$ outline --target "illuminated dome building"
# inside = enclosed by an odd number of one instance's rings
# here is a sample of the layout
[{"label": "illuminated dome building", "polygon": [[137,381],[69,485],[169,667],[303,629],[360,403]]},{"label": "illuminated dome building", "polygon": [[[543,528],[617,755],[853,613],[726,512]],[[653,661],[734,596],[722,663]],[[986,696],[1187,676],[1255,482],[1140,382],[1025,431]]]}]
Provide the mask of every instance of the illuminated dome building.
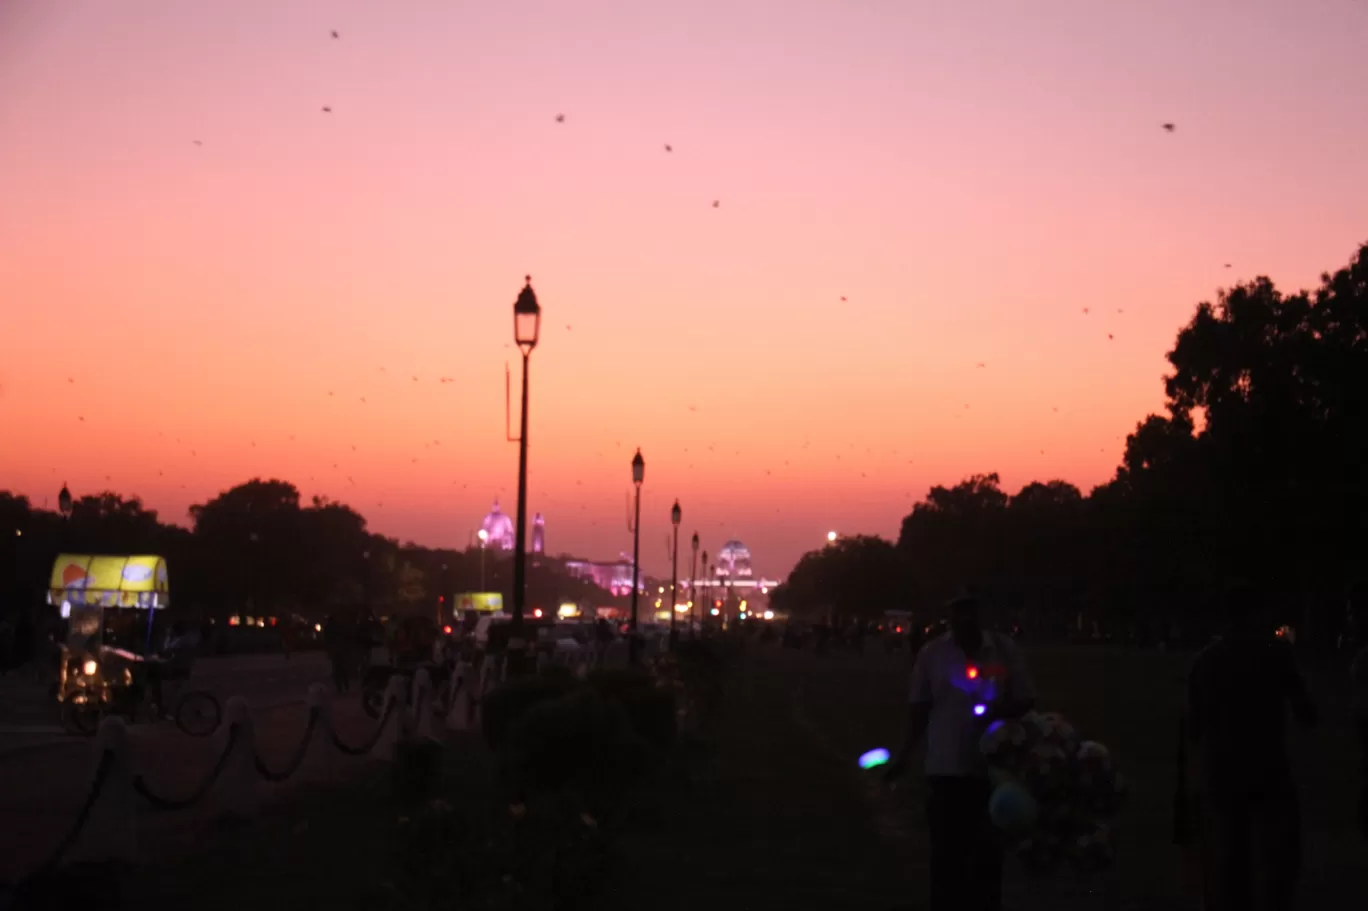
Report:
[{"label": "illuminated dome building", "polygon": [[515,545],[515,529],[513,520],[507,515],[502,512],[498,500],[496,499],[489,514],[483,520],[481,527],[486,536],[486,546],[507,551],[513,550]]},{"label": "illuminated dome building", "polygon": [[545,521],[542,513],[535,513],[532,532],[531,553],[544,553],[545,549]]},{"label": "illuminated dome building", "polygon": [[726,542],[717,554],[715,562],[715,570],[716,576],[735,580],[740,579],[748,579],[752,578],[751,554],[749,550],[742,542],[733,539]]}]

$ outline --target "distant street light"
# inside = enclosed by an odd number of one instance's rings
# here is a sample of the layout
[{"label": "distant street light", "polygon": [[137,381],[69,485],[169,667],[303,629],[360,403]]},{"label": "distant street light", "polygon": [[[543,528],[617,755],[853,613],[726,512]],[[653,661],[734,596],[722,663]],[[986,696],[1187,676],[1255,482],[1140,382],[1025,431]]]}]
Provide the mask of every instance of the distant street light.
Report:
[{"label": "distant street light", "polygon": [[838,536],[836,531],[832,530],[827,533],[827,540],[829,544],[836,541]]},{"label": "distant street light", "polygon": [[673,652],[677,641],[677,596],[678,586],[677,573],[678,551],[678,533],[682,515],[680,504],[676,499],[671,510],[671,520],[673,531],[672,575],[670,621],[670,647]]},{"label": "distant street light", "polygon": [[635,495],[634,520],[632,528],[634,539],[632,593],[631,591],[631,638],[629,646],[629,662],[635,666],[639,661],[640,641],[638,630],[640,512],[640,494],[644,476],[644,460],[638,447],[631,464]]},{"label": "distant street light", "polygon": [[522,356],[522,378],[519,447],[518,497],[516,516],[513,591],[513,612],[510,635],[508,641],[508,671],[511,676],[519,676],[524,670],[525,646],[524,633],[526,508],[527,490],[527,448],[530,354],[539,340],[541,309],[531,286],[529,276],[514,305],[514,338]]},{"label": "distant street light", "polygon": [[72,496],[65,482],[58,495],[59,511],[63,519],[62,526],[60,532],[59,549],[64,551],[67,546],[67,539],[69,535],[69,520],[73,510],[73,501]]},{"label": "distant street light", "polygon": [[480,581],[480,588],[482,592],[485,590],[485,556],[488,532],[482,527],[477,534],[480,544],[480,550],[481,554],[480,563],[481,572]]},{"label": "distant street light", "polygon": [[696,635],[697,629],[696,607],[697,601],[697,564],[700,541],[696,531],[692,536],[691,545],[692,554],[691,565],[690,600],[691,636]]},{"label": "distant street light", "polygon": [[[703,582],[707,581],[708,571],[708,554],[705,549],[702,553],[700,568],[702,575],[698,581]],[[711,598],[711,590],[709,585],[704,593],[707,597]],[[701,598],[696,598],[696,600],[701,600]]]}]

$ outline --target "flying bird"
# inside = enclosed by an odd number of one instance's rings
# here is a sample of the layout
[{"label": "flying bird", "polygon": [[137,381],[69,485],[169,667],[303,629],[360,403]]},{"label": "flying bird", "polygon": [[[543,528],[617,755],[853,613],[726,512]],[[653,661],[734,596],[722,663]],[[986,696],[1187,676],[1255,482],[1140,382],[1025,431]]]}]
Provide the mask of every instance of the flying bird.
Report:
[{"label": "flying bird", "polygon": [[1114,338],[1113,334],[1109,333],[1108,334],[1108,339],[1110,340],[1114,339]]},{"label": "flying bird", "polygon": [[712,203],[712,207],[716,209],[720,207],[720,200],[714,200]]},{"label": "flying bird", "polygon": [[1229,263],[1225,263],[1223,267],[1227,269],[1231,268],[1231,264]]},{"label": "flying bird", "polygon": [[338,30],[332,30],[330,34],[332,39],[338,39],[340,36]]},{"label": "flying bird", "polygon": [[1091,308],[1085,307],[1081,309],[1084,315],[1089,314]]},{"label": "flying bird", "polygon": [[980,362],[976,364],[977,369],[978,368],[985,368],[986,364],[982,362]]},{"label": "flying bird", "polygon": [[669,144],[665,144],[664,149],[667,153],[669,153],[673,151],[671,145]]},{"label": "flying bird", "polygon": [[563,123],[565,120],[565,115],[562,113],[558,113],[555,118],[556,123]]},{"label": "flying bird", "polygon": [[1176,128],[1174,123],[1165,123],[1162,125],[1164,130],[1170,133],[1174,132]]},{"label": "flying bird", "polygon": [[193,144],[197,146],[202,146],[203,144],[201,140],[195,139],[197,140],[193,140]]},{"label": "flying bird", "polygon": [[329,106],[323,106],[321,110],[325,113],[331,113],[333,109]]},{"label": "flying bird", "polygon": [[845,296],[840,296],[840,300],[841,302],[845,302],[847,301],[847,297]]}]

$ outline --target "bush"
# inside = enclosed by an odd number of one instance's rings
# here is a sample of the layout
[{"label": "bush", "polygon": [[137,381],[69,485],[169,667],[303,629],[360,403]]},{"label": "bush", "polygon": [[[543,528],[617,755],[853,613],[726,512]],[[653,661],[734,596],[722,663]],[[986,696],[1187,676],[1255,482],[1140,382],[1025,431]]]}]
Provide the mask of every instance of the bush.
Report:
[{"label": "bush", "polygon": [[677,732],[677,704],[672,686],[665,686],[648,672],[636,669],[596,671],[588,676],[587,684],[605,700],[621,706],[633,731],[656,750],[666,751],[673,745]]},{"label": "bush", "polygon": [[621,705],[604,699],[592,688],[582,687],[559,698],[539,703],[528,710],[513,728],[501,756],[500,772],[505,789],[513,802],[521,802],[549,792],[566,791],[576,793],[589,811],[602,817],[615,809],[622,794],[651,767],[653,757],[648,746],[633,730]]},{"label": "bush", "polygon": [[513,726],[533,707],[543,702],[557,699],[577,689],[580,685],[572,677],[555,674],[547,674],[509,680],[485,696],[481,708],[481,721],[484,738],[491,747],[497,749],[504,745]]}]

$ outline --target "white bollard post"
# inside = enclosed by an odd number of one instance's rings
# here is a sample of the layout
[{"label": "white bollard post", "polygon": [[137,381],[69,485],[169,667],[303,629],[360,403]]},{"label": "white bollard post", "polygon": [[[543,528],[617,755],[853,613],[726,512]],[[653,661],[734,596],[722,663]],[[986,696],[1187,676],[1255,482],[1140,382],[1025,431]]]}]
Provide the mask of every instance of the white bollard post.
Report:
[{"label": "white bollard post", "polygon": [[252,818],[259,812],[261,800],[261,787],[256,765],[256,742],[254,725],[249,707],[243,697],[235,696],[228,700],[225,710],[225,722],[214,737],[221,750],[228,748],[228,734],[235,726],[236,734],[219,780],[210,790],[216,794],[215,802],[220,816]]},{"label": "white bollard post", "polygon": [[122,718],[107,715],[101,722],[96,739],[96,765],[108,750],[112,755],[105,781],[76,842],[66,859],[74,862],[135,861],[137,839],[136,799],[126,725]]},{"label": "white bollard post", "polygon": [[385,726],[372,750],[372,757],[392,762],[395,745],[401,736],[407,702],[407,684],[403,678],[397,675],[390,678],[384,695],[384,708],[381,721]]},{"label": "white bollard post", "polygon": [[411,730],[414,735],[421,738],[434,739],[433,728],[432,688],[430,676],[426,668],[420,668],[415,675],[414,688],[414,714]]},{"label": "white bollard post", "polygon": [[457,665],[453,675],[448,703],[447,725],[451,730],[464,731],[470,727],[470,692],[474,682],[471,662],[463,660]]}]

